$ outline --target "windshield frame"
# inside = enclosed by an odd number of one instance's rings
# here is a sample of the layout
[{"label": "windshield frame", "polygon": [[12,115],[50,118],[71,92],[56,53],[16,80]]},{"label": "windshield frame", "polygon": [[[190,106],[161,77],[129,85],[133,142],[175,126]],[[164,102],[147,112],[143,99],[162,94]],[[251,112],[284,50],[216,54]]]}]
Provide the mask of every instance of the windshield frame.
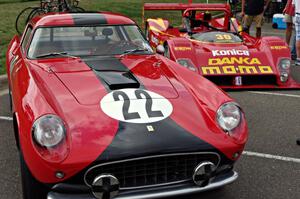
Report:
[{"label": "windshield frame", "polygon": [[[75,27],[73,28],[86,27],[96,27],[115,26],[135,26],[139,32],[146,43],[151,47],[151,46],[149,42],[146,38],[145,34],[141,31],[140,27],[136,24],[91,24],[93,25],[88,24],[85,24],[81,25],[74,25],[50,26],[39,26],[34,28],[31,34],[31,36],[30,40],[27,45],[27,48],[25,52],[25,55],[28,60],[38,60],[49,59],[58,58],[56,57],[41,58],[29,57],[29,51],[31,47],[33,40],[37,30],[44,28],[70,28]],[[97,57],[102,57],[115,56],[122,55],[122,53],[118,54],[102,55],[86,55],[74,56],[77,57],[87,57],[92,56]],[[154,50],[151,48],[151,51],[144,51],[147,52],[147,55],[151,55],[155,54]]]}]

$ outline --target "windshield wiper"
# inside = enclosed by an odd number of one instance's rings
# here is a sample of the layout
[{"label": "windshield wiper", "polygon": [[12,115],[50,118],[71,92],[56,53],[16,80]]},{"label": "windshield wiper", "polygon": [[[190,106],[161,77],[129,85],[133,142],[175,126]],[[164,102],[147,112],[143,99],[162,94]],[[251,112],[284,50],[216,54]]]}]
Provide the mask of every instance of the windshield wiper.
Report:
[{"label": "windshield wiper", "polygon": [[123,54],[120,55],[120,57],[124,57],[126,55],[135,53],[140,52],[151,52],[147,49],[143,49],[135,48],[137,49],[132,49],[124,51]]},{"label": "windshield wiper", "polygon": [[49,53],[36,56],[35,58],[43,58],[57,56],[69,57],[73,58],[77,58],[77,57],[70,55],[66,52],[53,52]]}]

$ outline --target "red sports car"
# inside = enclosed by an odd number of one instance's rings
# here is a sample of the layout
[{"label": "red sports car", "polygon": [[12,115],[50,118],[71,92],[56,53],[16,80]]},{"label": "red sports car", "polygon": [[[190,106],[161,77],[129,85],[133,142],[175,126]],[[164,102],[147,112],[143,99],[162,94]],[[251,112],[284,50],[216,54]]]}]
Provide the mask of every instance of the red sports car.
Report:
[{"label": "red sports car", "polygon": [[15,136],[20,151],[22,179],[24,199],[90,199],[94,198],[101,199],[113,198],[120,199],[155,198],[199,192],[223,186],[236,180],[238,175],[233,169],[233,165],[242,153],[248,135],[244,114],[238,104],[205,78],[200,77],[195,73],[160,55],[154,53],[135,22],[123,15],[103,12],[101,13],[71,13],[49,14],[38,16],[30,20],[22,36],[15,36],[10,43],[7,55],[7,71],[12,99]]},{"label": "red sports car", "polygon": [[277,37],[264,37],[257,39],[245,33],[240,32],[241,28],[236,19],[232,17],[232,13],[228,4],[207,4],[191,3],[187,4],[175,3],[148,3],[143,6],[145,11],[150,10],[181,11],[182,15],[182,25],[178,27],[173,27],[168,19],[156,18],[150,18],[146,20],[146,35],[153,49],[158,47],[158,52],[163,53],[167,57],[196,73],[202,75],[222,88],[227,89],[274,88],[300,88],[300,84],[293,80],[290,73],[291,59],[291,55],[288,45],[281,39]]}]

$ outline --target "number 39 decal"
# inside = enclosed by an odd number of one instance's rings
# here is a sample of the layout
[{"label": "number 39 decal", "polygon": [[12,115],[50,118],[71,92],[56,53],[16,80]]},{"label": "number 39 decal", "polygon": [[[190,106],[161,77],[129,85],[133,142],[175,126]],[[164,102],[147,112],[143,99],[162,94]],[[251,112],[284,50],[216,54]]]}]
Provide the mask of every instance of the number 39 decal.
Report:
[{"label": "number 39 decal", "polygon": [[101,101],[100,104],[103,112],[112,118],[122,121],[132,123],[151,123],[159,121],[169,117],[173,110],[172,105],[169,100],[158,94],[153,92],[140,89],[120,89],[107,94]]}]

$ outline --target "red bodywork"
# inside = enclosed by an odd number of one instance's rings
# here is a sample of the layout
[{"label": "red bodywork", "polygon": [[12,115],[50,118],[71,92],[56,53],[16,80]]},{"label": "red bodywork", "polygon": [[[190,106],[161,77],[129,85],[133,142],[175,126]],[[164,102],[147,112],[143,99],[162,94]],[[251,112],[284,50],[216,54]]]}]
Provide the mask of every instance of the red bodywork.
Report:
[{"label": "red bodywork", "polygon": [[[15,36],[9,46],[7,53],[7,68],[10,88],[13,99],[13,111],[18,130],[17,136],[23,156],[30,170],[37,180],[44,183],[58,183],[70,178],[90,166],[105,150],[115,137],[119,127],[119,121],[108,117],[101,109],[99,103],[108,91],[88,65],[80,58],[57,58],[33,60],[27,58],[28,44],[23,51],[21,45],[23,37]],[[146,89],[157,93],[169,99],[173,106],[173,111],[170,118],[191,134],[212,145],[231,161],[236,161],[235,153],[241,154],[248,136],[246,123],[243,117],[241,125],[237,129],[239,137],[235,139],[226,134],[216,123],[216,112],[222,103],[234,101],[214,85],[205,79],[158,54],[150,55],[126,55],[121,61],[142,83]],[[67,147],[67,156],[61,161],[47,161],[34,145],[31,129],[34,121],[46,114],[54,114],[63,119],[67,129],[67,139],[65,143]],[[43,26],[74,26],[74,21],[71,14],[51,14],[35,18],[27,25],[33,28],[31,38],[37,28]],[[136,24],[125,16],[108,13],[101,13],[106,19],[109,24]],[[61,171],[66,175],[62,180],[55,177],[57,171]],[[50,155],[61,152],[59,148],[53,148]]]},{"label": "red bodywork", "polygon": [[[269,37],[255,38],[243,32],[238,32],[242,29],[238,22],[232,15],[229,4],[207,4],[191,3],[185,4],[179,3],[146,3],[144,6],[144,11],[166,10],[173,11],[182,11],[182,18],[188,17],[192,11],[199,12],[202,14],[196,14],[195,19],[204,21],[213,27],[218,29],[213,29],[200,24],[191,27],[193,34],[200,34],[214,33],[215,37],[213,41],[205,40],[207,36],[203,36],[203,40],[196,39],[186,31],[181,31],[185,25],[183,21],[182,27],[173,27],[167,19],[158,18],[154,19],[150,18],[145,21],[143,15],[143,20],[146,26],[146,33],[152,47],[156,49],[158,45],[163,45],[169,51],[167,57],[174,61],[184,59],[189,60],[195,72],[205,77],[224,89],[255,89],[272,88],[287,89],[300,88],[300,84],[293,79],[290,74],[290,69],[284,70],[279,69],[279,64],[282,58],[291,62],[291,56],[289,47],[282,39],[272,36]],[[202,17],[207,13],[222,12],[221,16],[216,15],[205,21]],[[280,77],[284,71],[288,76],[287,80],[281,81]],[[231,38],[235,37],[243,39],[239,41],[227,41],[228,37]]]}]

